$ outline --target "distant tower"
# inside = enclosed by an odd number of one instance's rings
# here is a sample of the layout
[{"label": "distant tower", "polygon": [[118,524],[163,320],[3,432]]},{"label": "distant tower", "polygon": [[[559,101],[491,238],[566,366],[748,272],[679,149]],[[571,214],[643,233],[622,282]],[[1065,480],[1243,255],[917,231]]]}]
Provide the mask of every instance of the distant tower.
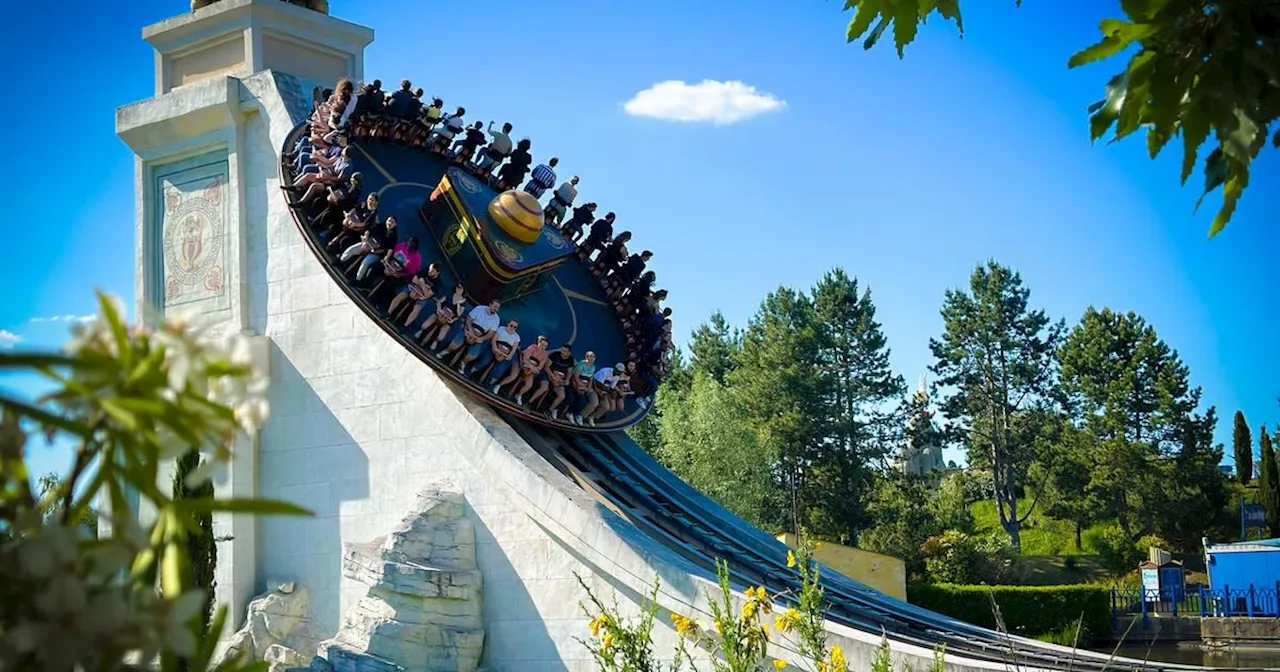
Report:
[{"label": "distant tower", "polygon": [[938,429],[934,423],[925,375],[921,374],[917,388],[912,397],[906,428],[905,439],[899,450],[896,462],[897,468],[909,475],[923,476],[944,468],[941,443]]}]

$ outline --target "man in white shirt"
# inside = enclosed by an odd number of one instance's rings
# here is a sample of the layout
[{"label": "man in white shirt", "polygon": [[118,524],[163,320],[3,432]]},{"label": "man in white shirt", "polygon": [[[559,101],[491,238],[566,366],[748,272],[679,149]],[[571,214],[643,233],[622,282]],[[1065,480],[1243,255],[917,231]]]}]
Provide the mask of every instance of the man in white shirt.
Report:
[{"label": "man in white shirt", "polygon": [[468,364],[480,356],[489,345],[493,334],[498,328],[500,323],[499,310],[502,302],[495,299],[486,304],[479,304],[469,312],[464,320],[460,330],[446,348],[442,356],[446,361],[465,345],[466,349],[465,357],[458,367],[459,373],[466,374]]},{"label": "man in white shirt", "polygon": [[554,192],[551,200],[544,209],[544,221],[549,224],[554,223],[557,227],[561,223],[577,196],[577,185],[579,181],[579,177],[575,175],[568,181],[564,183]]},{"label": "man in white shirt", "polygon": [[592,390],[595,394],[590,397],[588,402],[580,414],[590,426],[595,427],[595,420],[612,410],[611,400],[613,391],[620,377],[618,371],[625,371],[625,365],[620,363],[612,367],[608,366],[598,368],[592,378]]},{"label": "man in white shirt", "polygon": [[434,139],[430,146],[433,152],[442,154],[457,134],[463,131],[465,127],[464,116],[466,111],[464,107],[458,107],[456,112],[451,115],[445,115],[434,132]]},{"label": "man in white shirt", "polygon": [[485,385],[493,385],[494,394],[498,393],[499,386],[493,382],[502,380],[517,357],[519,351],[520,337],[518,333],[518,320],[510,319],[506,325],[496,330],[491,339],[491,347],[481,364],[477,364],[476,369],[482,371],[489,361],[493,361],[493,367],[488,377],[484,381]]},{"label": "man in white shirt", "polygon": [[505,122],[500,131],[493,130],[493,123],[490,122],[487,131],[491,139],[486,147],[481,153],[476,165],[476,176],[482,178],[487,177],[495,167],[503,161],[513,151],[513,145],[509,135],[513,129],[513,125]]}]

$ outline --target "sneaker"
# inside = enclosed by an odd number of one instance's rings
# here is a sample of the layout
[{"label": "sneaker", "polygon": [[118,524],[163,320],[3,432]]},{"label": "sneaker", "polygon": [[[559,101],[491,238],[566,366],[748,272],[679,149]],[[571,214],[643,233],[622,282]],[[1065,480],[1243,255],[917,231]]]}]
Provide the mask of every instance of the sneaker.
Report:
[{"label": "sneaker", "polygon": [[590,417],[586,420],[589,425],[589,426],[594,428],[596,426],[595,419],[594,417]]},{"label": "sneaker", "polygon": [[642,408],[647,409],[649,405],[649,401],[646,397],[637,398],[638,405]]},{"label": "sneaker", "polygon": [[466,367],[462,365],[461,365],[457,367],[457,369],[458,373],[464,376],[468,373],[466,371]]},{"label": "sneaker", "polygon": [[550,412],[550,417],[553,421],[558,419],[558,413],[559,413],[558,409],[552,409]]},{"label": "sneaker", "polygon": [[499,394],[500,384],[498,385],[493,385],[491,389],[492,389],[492,393],[496,395]]},{"label": "sneaker", "polygon": [[519,406],[523,406],[523,402],[522,395],[517,394],[514,399],[516,404]]}]

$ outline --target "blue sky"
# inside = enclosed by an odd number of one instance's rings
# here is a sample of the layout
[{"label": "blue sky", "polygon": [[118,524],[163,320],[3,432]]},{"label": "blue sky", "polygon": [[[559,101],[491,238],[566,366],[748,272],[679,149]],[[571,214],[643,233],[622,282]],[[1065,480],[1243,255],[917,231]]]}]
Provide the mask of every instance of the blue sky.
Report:
[{"label": "blue sky", "polygon": [[[950,25],[930,24],[900,62],[888,45],[869,52],[845,43],[843,3],[709,0],[467,2],[440,28],[431,27],[439,8],[411,0],[331,0],[334,15],[373,27],[377,36],[366,55],[366,76],[390,82],[406,77],[477,119],[514,122],[517,135],[533,138],[535,157],[560,156],[562,172],[582,175],[581,196],[619,214],[619,224],[654,252],[659,285],[669,288],[681,336],[715,309],[741,325],[766,291],[782,284],[806,287],[837,264],[871,287],[893,352],[892,363],[912,383],[929,362],[927,340],[942,328],[938,310],[944,290],[964,284],[973,266],[991,256],[1021,271],[1036,305],[1073,323],[1090,304],[1140,312],[1178,349],[1221,417],[1218,440],[1229,443],[1230,415],[1241,407],[1252,425],[1280,423],[1280,311],[1276,306],[1280,165],[1274,150],[1265,151],[1232,226],[1211,242],[1205,236],[1216,202],[1193,215],[1196,187],[1179,188],[1176,153],[1150,161],[1141,138],[1110,146],[1089,144],[1085,112],[1116,65],[1066,70],[1068,55],[1095,40],[1098,19],[1118,14],[1115,1],[1044,2],[967,1],[963,40]],[[25,62],[18,88],[36,94],[11,106],[10,155],[21,158],[17,197],[10,206],[10,256],[0,270],[0,329],[21,340],[16,347],[55,346],[65,338],[67,322],[46,318],[92,313],[95,286],[131,299],[134,273],[131,151],[113,135],[114,109],[152,94],[153,56],[140,28],[188,9],[187,0],[137,0],[125,3],[86,3],[73,23],[52,5],[25,4],[0,51],[8,62]],[[735,123],[676,122],[628,113],[624,103],[655,84],[669,80],[739,82],[786,104]],[[36,452],[36,472],[63,468],[67,454],[57,449]],[[8,378],[0,386],[26,395],[40,389],[32,380]],[[687,97],[658,94],[667,112],[688,108]],[[703,109],[727,109],[713,95]]]}]

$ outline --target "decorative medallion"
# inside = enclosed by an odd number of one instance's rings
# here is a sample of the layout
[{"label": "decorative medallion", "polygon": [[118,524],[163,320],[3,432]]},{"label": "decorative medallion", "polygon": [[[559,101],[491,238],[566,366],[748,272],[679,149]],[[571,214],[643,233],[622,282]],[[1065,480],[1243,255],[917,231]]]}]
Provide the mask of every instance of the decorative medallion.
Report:
[{"label": "decorative medallion", "polygon": [[553,247],[557,249],[564,249],[568,244],[561,234],[549,227],[544,227],[543,232],[543,236],[548,243]]},{"label": "decorative medallion", "polygon": [[456,182],[460,189],[471,194],[476,194],[480,193],[482,189],[482,185],[469,175],[458,170],[450,175],[450,180]]},{"label": "decorative medallion", "polygon": [[166,299],[170,302],[196,288],[219,294],[223,288],[222,250],[225,238],[221,207],[223,182],[221,176],[215,176],[202,188],[185,192],[177,188],[167,186],[164,191],[165,212],[162,242],[164,261]]},{"label": "decorative medallion", "polygon": [[493,245],[498,255],[505,261],[509,263],[520,263],[523,259],[522,254],[507,242],[500,240],[494,240]]},{"label": "decorative medallion", "polygon": [[459,224],[455,224],[445,232],[442,241],[442,249],[447,256],[454,256],[461,247],[465,239],[466,235]]}]

